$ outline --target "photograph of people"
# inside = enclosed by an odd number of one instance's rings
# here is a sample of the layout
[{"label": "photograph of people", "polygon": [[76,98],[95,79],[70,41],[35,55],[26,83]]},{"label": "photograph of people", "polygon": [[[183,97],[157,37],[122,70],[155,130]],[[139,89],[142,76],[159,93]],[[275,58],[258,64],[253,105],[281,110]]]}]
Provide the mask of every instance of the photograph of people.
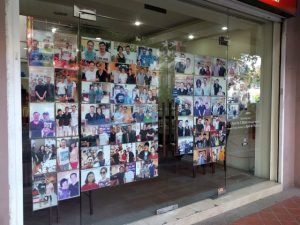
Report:
[{"label": "photograph of people", "polygon": [[30,138],[52,137],[53,137],[57,134],[55,134],[54,111],[54,103],[31,103],[30,106],[30,111],[29,134]]},{"label": "photograph of people", "polygon": [[78,69],[78,66],[76,65],[77,51],[76,53],[77,45],[77,37],[76,35],[58,32],[54,33],[54,64],[55,68],[67,68]]},{"label": "photograph of people", "polygon": [[211,80],[211,85],[212,83],[211,90],[211,94],[217,96],[225,96],[226,86],[226,79],[224,78],[216,78],[212,77]]},{"label": "photograph of people", "polygon": [[100,168],[92,168],[94,169],[90,169],[82,170],[81,173],[81,190],[82,192],[90,190],[93,190],[99,188],[98,183],[98,182],[100,178]]},{"label": "photograph of people", "polygon": [[211,131],[225,131],[226,127],[226,117],[224,116],[215,116],[214,118],[213,116],[212,122]]},{"label": "photograph of people", "polygon": [[193,80],[194,80],[193,76],[177,75],[175,75],[175,88],[177,91],[178,95],[194,95]]},{"label": "photograph of people", "polygon": [[56,172],[56,143],[55,139],[33,139],[35,140],[31,140],[31,148],[32,168],[32,175],[43,174],[47,173]]},{"label": "photograph of people", "polygon": [[49,67],[53,65],[53,52],[54,54],[53,47],[53,33],[51,32],[44,31],[38,30],[34,30],[32,35],[32,39],[29,48],[29,65],[36,66],[42,66]]},{"label": "photograph of people", "polygon": [[94,43],[94,41],[83,38],[81,39],[81,43],[83,47],[83,51],[81,52],[81,56],[83,63],[84,64],[88,63],[92,61],[96,60],[95,41]]},{"label": "photograph of people", "polygon": [[73,70],[57,69],[55,69],[55,77],[56,83],[55,85],[56,101],[63,102],[74,102],[78,100],[77,97],[77,71]]},{"label": "photograph of people", "polygon": [[96,63],[96,65],[97,70],[96,73],[96,81],[99,82],[110,82],[110,75],[109,64],[104,62],[100,62]]},{"label": "photograph of people", "polygon": [[193,97],[190,97],[180,96],[176,98],[176,102],[178,114],[178,116],[188,116],[193,115],[193,106],[192,108],[193,102]]},{"label": "photograph of people", "polygon": [[177,52],[176,54],[175,52],[175,71],[178,73],[190,74],[194,74],[194,56],[190,54],[186,53],[181,53]]},{"label": "photograph of people", "polygon": [[134,106],[124,105],[112,105],[112,117],[111,119],[114,124],[128,123],[132,123],[134,121],[132,117],[133,107]]},{"label": "photograph of people", "polygon": [[210,79],[209,77],[195,76],[194,83],[194,91],[196,96],[210,96],[211,94]]},{"label": "photograph of people", "polygon": [[194,116],[210,116],[211,114],[211,110],[210,106],[211,102],[209,101],[211,101],[210,97],[202,96],[204,97],[194,97]]},{"label": "photograph of people", "polygon": [[123,164],[119,164],[121,165],[117,165],[111,166],[111,175],[110,179],[111,183],[111,186],[115,186],[119,185],[124,184],[125,169],[125,165]]},{"label": "photograph of people", "polygon": [[208,148],[207,150],[203,150],[199,151],[200,150],[194,150],[193,155],[194,166],[195,165],[204,165],[210,162],[207,159],[208,152],[206,152],[210,150]]},{"label": "photograph of people", "polygon": [[192,129],[193,131],[193,122],[192,118],[186,117],[179,117],[178,120],[178,135],[179,137],[192,136],[193,134]]},{"label": "photograph of people", "polygon": [[106,124],[110,123],[111,112],[110,111],[110,105],[108,104],[82,104],[81,107],[81,111],[82,125],[84,126],[93,125],[97,125]]},{"label": "photograph of people", "polygon": [[135,162],[136,154],[136,144],[134,143],[129,143],[127,144],[111,145],[111,155],[110,162],[111,160],[111,165],[116,165],[122,163],[130,163]]},{"label": "photograph of people", "polygon": [[[59,179],[58,177],[59,184],[58,191],[58,200],[62,200],[69,199],[70,197],[69,182],[67,178],[65,178]],[[59,177],[59,172],[58,175]]]},{"label": "photograph of people", "polygon": [[224,77],[226,73],[226,60],[224,59],[216,58],[215,57],[214,62],[212,66],[212,76],[215,76]]},{"label": "photograph of people", "polygon": [[145,85],[145,77],[148,71],[148,69],[143,67],[139,67],[137,71],[136,82],[137,85],[141,85],[141,86]]},{"label": "photograph of people", "polygon": [[122,142],[120,143],[132,143],[137,141],[136,135],[136,131],[135,124],[131,125],[122,126]]},{"label": "photograph of people", "polygon": [[59,171],[66,171],[70,169],[70,149],[68,145],[67,147],[67,140],[65,139],[61,139],[58,141],[57,150],[57,163]]},{"label": "photograph of people", "polygon": [[88,66],[84,68],[84,70],[82,72],[82,79],[83,81],[96,82],[97,80],[96,74],[98,70],[94,61],[90,61],[89,63],[88,61]]},{"label": "photograph of people", "polygon": [[125,167],[124,182],[125,183],[129,183],[134,181],[135,179],[135,175],[136,167],[135,163],[127,163]]},{"label": "photograph of people", "polygon": [[95,104],[96,103],[101,103],[106,104],[104,103],[109,103],[110,99],[110,95],[111,87],[112,84],[108,83],[104,83],[86,82],[82,82],[82,101],[85,103]]},{"label": "photograph of people", "polygon": [[201,132],[203,133],[196,134],[195,139],[195,147],[199,149],[206,148],[210,146],[210,137],[209,132]]},{"label": "photograph of people", "polygon": [[98,187],[101,188],[110,186],[110,167],[106,166],[105,167],[101,167],[100,170],[100,177],[98,183]]},{"label": "photograph of people", "polygon": [[137,153],[137,160],[149,160],[150,158],[151,153],[150,150],[152,142],[138,142],[140,143],[136,143]]},{"label": "photograph of people", "polygon": [[30,101],[33,102],[53,102],[54,100],[54,72],[53,68],[47,67],[29,67],[29,84],[30,82],[29,88],[29,92],[31,93],[30,97]]},{"label": "photograph of people", "polygon": [[228,120],[230,120],[238,118],[238,117],[240,113],[239,109],[239,105],[237,104],[228,104],[228,111],[227,116]]},{"label": "photograph of people", "polygon": [[221,115],[225,115],[226,113],[226,111],[225,98],[221,97],[212,97],[211,99],[211,103],[212,115],[216,116]]},{"label": "photograph of people", "polygon": [[[210,143],[211,141],[211,146],[214,147],[220,146],[222,144],[220,138],[220,136],[218,132],[211,132],[210,135],[211,133]],[[223,140],[224,142],[224,139]]]},{"label": "photograph of people", "polygon": [[87,169],[99,167],[106,166],[110,165],[110,146],[108,145],[106,146],[86,147],[82,147],[81,150],[81,163],[82,169]]},{"label": "photograph of people", "polygon": [[159,70],[159,50],[157,49],[145,47],[138,47],[138,51],[137,64],[139,66],[145,67],[149,67],[151,69]]},{"label": "photograph of people", "polygon": [[96,52],[96,59],[97,61],[110,62],[111,60],[111,54],[110,52],[111,42],[107,41],[103,41],[103,40],[99,42],[99,51]]},{"label": "photograph of people", "polygon": [[33,177],[32,189],[32,193],[33,211],[57,205],[57,186],[56,173],[50,173],[46,174],[42,174],[34,176]]},{"label": "photograph of people", "polygon": [[[136,54],[137,49],[138,48],[134,45],[126,43],[116,42],[112,42],[112,48],[111,52],[112,56],[112,61],[115,62],[130,64],[136,64],[137,56],[137,52]],[[125,60],[124,61],[123,57],[119,57],[119,55],[124,56]]]},{"label": "photograph of people", "polygon": [[99,145],[107,145],[109,144],[110,130],[110,126],[108,125],[100,125],[98,128],[99,141]]},{"label": "photograph of people", "polygon": [[211,72],[212,58],[208,56],[196,56],[195,59],[195,75],[207,76],[211,76]]},{"label": "photograph of people", "polygon": [[111,96],[111,103],[114,104],[133,104],[133,92],[136,88],[136,86],[134,85],[129,85],[125,84],[125,85],[116,84],[110,88],[112,89],[111,91],[112,95]]},{"label": "photograph of people", "polygon": [[59,137],[74,136],[74,133],[76,136],[76,132],[72,132],[72,115],[74,116],[74,120],[73,123],[75,126],[74,125],[73,130],[76,129],[76,125],[78,122],[78,118],[77,105],[68,104],[62,103],[56,103],[57,114],[56,115],[56,120],[57,136]]},{"label": "photograph of people", "polygon": [[193,137],[183,137],[178,139],[178,154],[181,155],[187,154],[191,154],[193,149]]}]

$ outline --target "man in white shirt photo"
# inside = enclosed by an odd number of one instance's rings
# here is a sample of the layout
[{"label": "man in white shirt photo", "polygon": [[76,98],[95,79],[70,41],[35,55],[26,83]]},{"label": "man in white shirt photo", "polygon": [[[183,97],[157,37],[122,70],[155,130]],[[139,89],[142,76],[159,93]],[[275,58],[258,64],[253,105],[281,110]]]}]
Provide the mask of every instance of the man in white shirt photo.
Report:
[{"label": "man in white shirt photo", "polygon": [[76,105],[72,105],[71,114],[71,135],[73,136],[77,136],[78,134],[78,112],[76,108]]},{"label": "man in white shirt photo", "polygon": [[134,172],[128,169],[130,168],[127,166],[126,167],[126,171],[124,177],[124,183],[129,183],[134,181]]},{"label": "man in white shirt photo", "polygon": [[96,60],[107,62],[111,61],[111,55],[108,51],[107,53],[106,46],[105,41],[104,43],[103,41],[99,43],[99,52],[96,53]]},{"label": "man in white shirt photo", "polygon": [[65,83],[64,82],[63,78],[62,77],[56,85],[57,89],[57,94],[59,97],[60,98],[64,98],[66,95],[66,91],[67,87]]},{"label": "man in white shirt photo", "polygon": [[109,139],[109,137],[107,133],[106,134],[101,126],[98,130],[99,131],[99,135],[100,145],[108,145]]},{"label": "man in white shirt photo", "polygon": [[133,52],[132,53],[130,47],[128,44],[125,48],[125,50],[123,54],[124,54],[126,60],[126,64],[136,64],[137,54]]},{"label": "man in white shirt photo", "polygon": [[69,170],[69,149],[66,144],[66,140],[64,139],[62,139],[60,143],[60,147],[57,150],[57,163],[60,169],[60,171],[65,171]]},{"label": "man in white shirt photo", "polygon": [[95,66],[95,63],[94,62],[90,62],[88,68],[85,72],[85,75],[86,81],[96,81],[96,74],[97,70]]}]

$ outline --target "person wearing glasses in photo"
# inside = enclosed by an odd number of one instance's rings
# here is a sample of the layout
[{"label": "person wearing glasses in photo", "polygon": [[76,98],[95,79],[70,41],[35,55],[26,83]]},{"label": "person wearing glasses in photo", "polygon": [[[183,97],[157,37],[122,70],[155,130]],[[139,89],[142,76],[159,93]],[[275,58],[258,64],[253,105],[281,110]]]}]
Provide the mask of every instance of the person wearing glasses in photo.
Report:
[{"label": "person wearing glasses in photo", "polygon": [[105,187],[110,186],[110,178],[108,176],[107,172],[108,172],[106,167],[102,167],[101,169],[100,167],[100,179],[98,183],[99,188],[101,188]]}]

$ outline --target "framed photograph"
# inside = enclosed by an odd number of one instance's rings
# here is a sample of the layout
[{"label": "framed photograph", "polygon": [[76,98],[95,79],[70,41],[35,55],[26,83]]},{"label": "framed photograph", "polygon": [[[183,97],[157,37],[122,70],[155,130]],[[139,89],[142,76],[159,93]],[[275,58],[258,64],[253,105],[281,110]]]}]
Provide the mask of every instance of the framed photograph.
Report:
[{"label": "framed photograph", "polygon": [[125,43],[119,42],[114,41],[113,43],[112,41],[112,47],[111,52],[112,58],[112,62],[122,63],[131,64],[137,64],[137,46],[129,43]]},{"label": "framed photograph", "polygon": [[97,62],[95,61],[110,62],[111,60],[111,42],[106,40],[98,40],[91,38],[86,37],[82,37],[81,41],[82,49],[81,56],[82,60],[81,64],[84,66],[88,64],[88,63],[92,61]]},{"label": "framed photograph", "polygon": [[178,149],[177,151],[179,155],[190,154],[192,153],[193,147],[193,137],[183,137],[178,139]]},{"label": "framed photograph", "polygon": [[72,198],[77,197],[80,195],[79,174],[79,170],[70,170],[72,171],[59,172],[57,175],[57,182],[58,185],[57,189],[58,195],[58,200],[60,201]]},{"label": "framed photograph", "polygon": [[191,117],[181,116],[179,117],[178,118],[178,137],[182,137],[193,136],[193,118]]},{"label": "framed photograph", "polygon": [[227,116],[228,120],[230,120],[237,119],[239,116],[240,112],[239,108],[240,110],[239,104],[228,104],[228,111]]},{"label": "framed photograph", "polygon": [[227,64],[226,59],[218,58],[213,58],[212,73],[211,75],[214,76],[220,77],[224,77],[226,74],[227,70],[226,67],[227,69]]},{"label": "framed photograph", "polygon": [[50,139],[35,139],[31,140],[31,148],[32,168],[32,175],[34,176],[39,174],[43,174],[56,172],[56,140],[54,139],[48,138]]},{"label": "framed photograph", "polygon": [[32,66],[42,66],[49,67],[53,66],[53,53],[54,55],[53,46],[53,33],[51,32],[39,30],[33,30],[33,34],[28,53],[29,65]]},{"label": "framed photograph", "polygon": [[76,70],[78,69],[77,60],[77,35],[58,32],[54,33],[54,67],[57,68],[73,69]]},{"label": "framed photograph", "polygon": [[226,102],[225,97],[211,97],[211,105],[212,115],[214,116],[225,115],[226,113]]},{"label": "framed photograph", "polygon": [[137,55],[138,53],[137,61],[137,65],[143,67],[149,67],[149,69],[154,70],[159,70],[160,65],[159,62],[159,49],[151,48],[143,46],[140,46],[139,45]]},{"label": "framed photograph", "polygon": [[55,98],[54,97],[55,92],[54,81],[54,69],[49,67],[36,67],[30,66],[29,69],[29,98],[30,102],[54,102]]},{"label": "framed photograph", "polygon": [[[99,183],[98,185],[101,176],[100,173],[101,167],[97,167],[99,168],[93,168],[89,169],[81,170],[81,192],[89,191],[90,190],[94,190],[99,188]],[[105,167],[107,172],[105,177],[108,177],[109,171],[109,167]]]},{"label": "framed photograph", "polygon": [[142,142],[149,141],[153,141],[158,140],[158,124],[156,123],[138,123],[137,126],[137,132],[138,136],[137,139]]},{"label": "framed photograph", "polygon": [[226,129],[226,116],[222,115],[224,116],[214,116],[212,119],[212,123],[210,131],[225,131]]},{"label": "framed photograph", "polygon": [[139,96],[138,94],[139,99],[138,101],[136,97],[135,99],[135,103],[138,104],[158,104],[158,88],[154,86],[138,86],[138,88]]},{"label": "framed photograph", "polygon": [[132,116],[134,120],[134,122],[141,123],[141,122],[148,123],[157,123],[158,121],[158,105],[156,104],[142,104],[138,105],[134,105],[133,110],[133,112]]},{"label": "framed photograph", "polygon": [[81,104],[81,122],[82,126],[94,125],[109,124],[111,121],[111,106],[108,104]]},{"label": "framed photograph", "polygon": [[108,104],[110,101],[110,93],[112,89],[113,91],[113,84],[107,83],[86,82],[82,82],[82,99],[83,103],[88,103],[93,104],[97,103]]},{"label": "framed photograph", "polygon": [[140,180],[145,179],[156,177],[158,176],[158,159],[152,159],[150,160],[140,160],[136,162],[136,180]]},{"label": "framed photograph", "polygon": [[78,102],[78,92],[77,85],[78,81],[77,72],[76,70],[56,69],[55,70],[55,100],[58,102]]},{"label": "framed photograph", "polygon": [[118,165],[112,165],[110,168],[110,182],[111,186],[115,186],[124,184],[125,168],[125,164],[120,164]]},{"label": "framed photograph", "polygon": [[239,75],[239,65],[238,60],[228,60],[228,75],[231,76]]},{"label": "framed photograph", "polygon": [[132,143],[136,142],[138,138],[137,134],[137,124],[123,124],[119,125],[112,126],[114,127],[113,132],[111,132],[110,140],[110,144],[119,144]]},{"label": "framed photograph", "polygon": [[178,107],[178,116],[192,116],[193,114],[193,97],[189,96],[178,96],[175,100],[175,102]]},{"label": "framed photograph", "polygon": [[56,121],[56,131],[57,137],[61,137],[78,136],[78,105],[73,103],[55,103],[56,113],[55,117]]},{"label": "framed photograph", "polygon": [[145,142],[140,142],[136,143],[136,148],[137,160],[141,160],[148,161],[153,159],[157,159],[158,157],[157,150],[158,146],[157,146],[156,142],[151,141],[147,141]]},{"label": "framed photograph", "polygon": [[110,63],[111,79],[112,82],[118,84],[131,84],[135,85],[136,83],[136,65],[134,64],[128,64],[114,63]]},{"label": "framed photograph", "polygon": [[117,124],[128,123],[126,124],[134,122],[132,115],[133,113],[133,106],[131,105],[111,105],[111,110],[112,114],[111,115],[111,119],[112,123]]},{"label": "framed photograph", "polygon": [[126,85],[120,84],[116,84],[111,86],[111,101],[109,101],[113,104],[134,104],[134,101],[139,91],[136,85],[130,85],[124,84]]},{"label": "framed photograph", "polygon": [[198,97],[194,97],[194,116],[198,117],[199,116],[210,116],[211,114],[211,98],[206,96],[196,96]]},{"label": "framed photograph", "polygon": [[212,64],[213,60],[212,57],[208,56],[195,56],[195,75],[206,76],[211,76],[212,74]]},{"label": "framed photograph", "polygon": [[210,150],[212,150],[212,162],[224,161],[225,159],[225,146],[217,146],[219,147],[214,147]]},{"label": "framed photograph", "polygon": [[194,79],[194,95],[197,96],[210,96],[211,94],[211,78],[209,77],[199,76],[195,76]]},{"label": "framed photograph", "polygon": [[103,125],[92,125],[82,126],[81,131],[82,137],[81,142],[81,146],[84,147],[98,146],[103,145],[107,145],[110,143],[110,139],[111,127],[109,124],[105,124]]},{"label": "framed photograph", "polygon": [[193,151],[193,164],[198,166],[198,165],[202,166],[200,165],[206,165],[204,164],[210,163],[210,150],[209,148],[207,149],[198,150],[198,149]]},{"label": "framed photograph", "polygon": [[207,132],[215,130],[215,128],[213,128],[212,123],[211,125],[212,121],[212,120],[211,116],[201,116],[197,117],[194,117],[194,123],[195,133],[198,134],[203,132]]},{"label": "framed photograph", "polygon": [[216,78],[217,77],[212,77],[211,80],[211,95],[225,97],[226,95],[226,79],[222,77]]},{"label": "framed photograph", "polygon": [[34,211],[54,206],[58,205],[57,204],[57,178],[56,173],[49,173],[47,174],[41,174],[34,176],[33,175],[32,188],[32,193],[33,211]]},{"label": "framed photograph", "polygon": [[195,140],[194,144],[195,148],[200,149],[207,148],[209,147],[211,143],[210,142],[210,133],[208,132],[201,132],[203,133],[199,133],[195,135]]},{"label": "framed photograph", "polygon": [[175,72],[178,73],[190,74],[190,75],[194,74],[194,55],[188,54],[189,53],[184,53],[176,52],[175,55]]},{"label": "framed photograph", "polygon": [[79,147],[79,142],[78,138],[58,138],[57,141],[57,171],[61,172],[70,170],[74,170],[79,168],[79,152],[78,145]]},{"label": "framed photograph", "polygon": [[132,163],[136,161],[136,143],[126,143],[128,144],[111,145],[110,155],[111,159],[110,158],[111,165],[117,165],[127,163]]},{"label": "framed photograph", "polygon": [[226,133],[221,131],[220,132],[214,131],[216,132],[210,132],[210,137],[211,147],[213,147],[222,146],[226,144]]},{"label": "framed photograph", "polygon": [[194,89],[193,85],[194,81],[194,77],[193,76],[181,75],[176,74],[175,77],[175,88],[177,91],[178,95],[194,95]]},{"label": "framed photograph", "polygon": [[86,147],[82,147],[81,150],[81,169],[88,169],[105,166],[109,166],[110,164],[110,146],[108,145],[104,146]]},{"label": "framed photograph", "polygon": [[30,138],[38,138],[55,137],[56,135],[54,112],[54,103],[30,103],[30,115],[29,130],[29,134]]}]

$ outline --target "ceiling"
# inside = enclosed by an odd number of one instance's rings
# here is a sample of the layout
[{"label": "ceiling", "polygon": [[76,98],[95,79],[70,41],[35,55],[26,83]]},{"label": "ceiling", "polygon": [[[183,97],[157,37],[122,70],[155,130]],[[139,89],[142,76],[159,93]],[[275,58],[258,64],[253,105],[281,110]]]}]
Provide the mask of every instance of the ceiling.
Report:
[{"label": "ceiling", "polygon": [[[177,0],[87,0],[74,3],[87,8],[95,9],[97,14],[97,21],[80,20],[82,34],[114,40],[131,41],[136,39],[136,37],[142,37],[147,38],[148,42],[157,43],[166,40],[187,40],[188,34],[192,33],[196,38],[200,38],[218,35],[225,32],[220,27],[227,25],[228,20],[228,16],[222,12],[218,12],[205,8],[198,4],[199,0],[191,0],[187,1]],[[78,18],[73,16],[73,10],[74,0],[20,0],[20,14],[31,16],[47,22],[49,29],[54,26],[51,22],[63,24],[68,24],[63,28],[76,31],[78,26]],[[230,31],[242,29],[252,29],[257,24],[240,18],[230,17]],[[166,14],[148,10],[144,8],[144,3],[167,9]],[[143,23],[141,26],[137,27],[132,24],[136,19]]]}]

